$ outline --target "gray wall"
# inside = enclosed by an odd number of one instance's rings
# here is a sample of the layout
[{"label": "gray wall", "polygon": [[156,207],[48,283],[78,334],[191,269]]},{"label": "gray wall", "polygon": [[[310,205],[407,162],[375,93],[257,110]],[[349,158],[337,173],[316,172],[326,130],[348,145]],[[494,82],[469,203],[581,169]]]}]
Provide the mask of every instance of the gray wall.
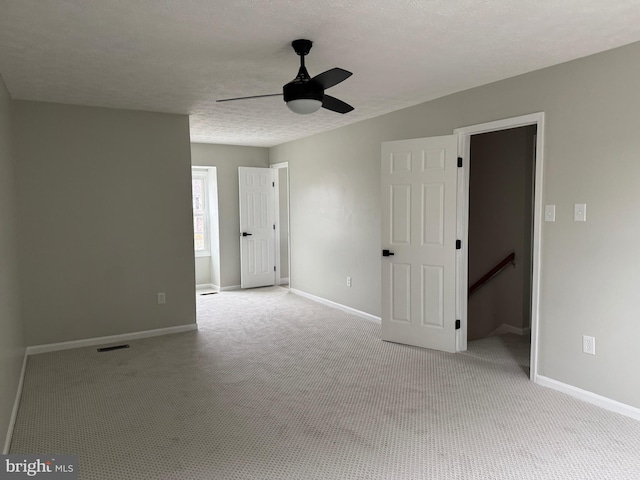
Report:
[{"label": "gray wall", "polygon": [[[18,162],[22,301],[27,345],[61,342],[195,323],[189,124],[188,116],[127,111],[23,101],[15,101],[14,144]],[[166,305],[157,305],[157,292],[166,292]]]},{"label": "gray wall", "polygon": [[[637,139],[640,105],[637,82],[640,77],[640,44],[635,44],[463,92],[390,114],[272,148],[271,163],[290,162],[292,287],[379,316],[380,310],[380,141],[451,134],[455,128],[541,111],[546,112],[544,202],[557,205],[557,222],[543,224],[542,241],[539,374],[640,408],[640,384],[635,367],[640,363],[640,351],[634,343],[640,335],[638,316],[637,289],[640,284],[640,251],[634,247],[640,242],[637,207],[640,202],[640,143]],[[590,356],[581,352],[582,334],[596,336],[597,356]],[[587,203],[587,223],[572,222],[573,203]],[[345,287],[345,276],[353,275],[353,288]]]},{"label": "gray wall", "polygon": [[[215,261],[212,257],[208,256],[196,256],[195,259],[195,277],[196,285],[205,285],[207,288],[209,284],[218,285],[214,283],[212,278],[213,262]],[[217,260],[219,261],[219,257]]]},{"label": "gray wall", "polygon": [[532,192],[535,125],[471,136],[469,223],[469,285],[472,285],[510,253],[516,252],[516,268],[508,267],[478,290],[469,298],[468,311],[468,339],[473,340],[485,337],[503,324],[525,329],[529,324],[531,261]]},{"label": "gray wall", "polygon": [[25,350],[25,345],[20,314],[19,280],[18,276],[17,205],[15,182],[15,165],[11,137],[11,100],[1,76],[0,79],[0,448],[4,448],[5,436],[9,424],[15,398]]},{"label": "gray wall", "polygon": [[220,288],[226,288],[240,287],[240,261],[239,190],[238,167],[269,167],[269,152],[267,148],[193,143],[191,147],[192,166],[217,166],[218,190],[219,240],[220,258]]}]

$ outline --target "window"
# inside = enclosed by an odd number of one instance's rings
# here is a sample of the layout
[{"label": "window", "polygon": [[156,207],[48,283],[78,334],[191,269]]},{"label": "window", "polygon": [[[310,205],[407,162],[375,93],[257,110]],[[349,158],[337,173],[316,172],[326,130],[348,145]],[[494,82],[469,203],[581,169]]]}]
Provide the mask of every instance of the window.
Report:
[{"label": "window", "polygon": [[210,246],[209,225],[208,216],[209,218],[208,195],[208,174],[206,170],[200,170],[192,169],[192,195],[193,213],[194,235],[194,249],[196,256],[203,256],[210,255]]}]

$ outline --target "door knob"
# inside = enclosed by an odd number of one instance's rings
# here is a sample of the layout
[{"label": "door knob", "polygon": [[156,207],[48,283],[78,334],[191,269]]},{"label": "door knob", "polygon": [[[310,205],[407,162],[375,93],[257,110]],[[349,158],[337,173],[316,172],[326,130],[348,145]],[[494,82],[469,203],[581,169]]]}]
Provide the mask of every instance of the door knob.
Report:
[{"label": "door knob", "polygon": [[382,256],[388,257],[389,256],[393,256],[394,254],[395,253],[388,251],[390,250],[385,249],[383,250],[382,251]]},{"label": "door knob", "polygon": [[252,236],[252,234],[244,232],[242,234],[243,237],[249,236]]}]

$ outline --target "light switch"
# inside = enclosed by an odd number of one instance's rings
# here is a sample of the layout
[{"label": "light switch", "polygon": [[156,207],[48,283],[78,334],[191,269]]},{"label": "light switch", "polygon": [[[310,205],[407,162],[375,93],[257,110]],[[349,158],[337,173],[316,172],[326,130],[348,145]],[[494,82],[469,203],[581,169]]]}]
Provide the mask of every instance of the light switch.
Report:
[{"label": "light switch", "polygon": [[574,221],[579,222],[586,222],[586,204],[575,204],[574,207]]},{"label": "light switch", "polygon": [[549,222],[555,222],[555,212],[556,206],[554,205],[545,205],[545,212],[544,221]]}]

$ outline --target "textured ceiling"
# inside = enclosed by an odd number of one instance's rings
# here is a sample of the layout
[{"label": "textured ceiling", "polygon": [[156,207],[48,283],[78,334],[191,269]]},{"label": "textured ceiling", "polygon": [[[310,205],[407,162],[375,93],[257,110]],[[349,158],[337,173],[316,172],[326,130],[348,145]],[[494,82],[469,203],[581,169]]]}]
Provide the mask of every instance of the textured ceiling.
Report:
[{"label": "textured ceiling", "polygon": [[[13,98],[74,104],[190,114],[192,141],[243,145],[270,146],[362,120],[441,96],[640,40],[640,0],[541,0],[350,0],[65,0],[0,0],[0,72]],[[306,63],[311,76],[336,66],[352,71],[354,76],[327,92],[353,105],[356,110],[343,116],[323,109],[305,117],[290,112],[279,97],[216,104],[215,99],[280,92],[282,85],[295,77],[299,60],[289,45],[296,38],[308,38],[315,42]]]}]

